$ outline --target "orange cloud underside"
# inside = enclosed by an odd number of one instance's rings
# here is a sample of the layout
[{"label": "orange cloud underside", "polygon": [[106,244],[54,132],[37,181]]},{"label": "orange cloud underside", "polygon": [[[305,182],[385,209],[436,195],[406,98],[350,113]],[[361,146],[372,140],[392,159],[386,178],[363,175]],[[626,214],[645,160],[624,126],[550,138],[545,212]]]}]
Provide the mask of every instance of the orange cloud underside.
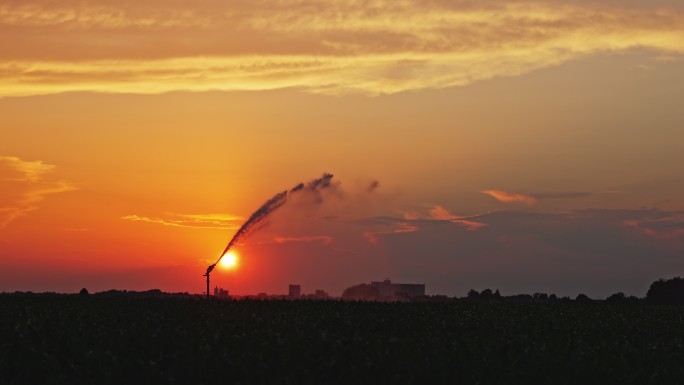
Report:
[{"label": "orange cloud underside", "polygon": [[532,205],[536,203],[537,199],[532,196],[524,194],[516,193],[510,193],[505,191],[499,190],[483,190],[482,193],[488,195],[497,200],[504,203],[520,203],[528,205]]},{"label": "orange cloud underside", "polygon": [[33,1],[0,5],[0,32],[21,29],[22,33],[0,42],[0,70],[3,74],[0,96],[30,95],[82,90],[108,92],[158,93],[179,90],[263,90],[300,86],[313,92],[333,93],[360,92],[373,94],[465,85],[499,76],[513,76],[556,65],[593,53],[618,52],[636,48],[671,54],[684,54],[684,11],[681,7],[649,8],[614,3],[608,5],[569,1],[562,5],[531,1],[482,1],[475,4],[421,2],[381,2],[370,4],[336,1],[323,3],[304,1],[284,1],[276,4],[245,1],[228,3],[212,2],[205,8],[195,7],[190,3],[164,3],[149,0],[126,4],[110,1],[91,3]]}]

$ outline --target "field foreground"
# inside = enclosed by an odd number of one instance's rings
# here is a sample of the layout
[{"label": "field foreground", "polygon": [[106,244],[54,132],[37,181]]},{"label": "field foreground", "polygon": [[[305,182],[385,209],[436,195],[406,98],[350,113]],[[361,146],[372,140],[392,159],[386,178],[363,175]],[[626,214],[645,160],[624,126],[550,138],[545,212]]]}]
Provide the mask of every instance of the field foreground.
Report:
[{"label": "field foreground", "polygon": [[208,301],[191,298],[105,298],[70,296],[22,296],[0,295],[0,384],[118,384],[141,383],[198,384],[330,384],[389,383],[437,384],[442,383],[519,384],[663,384],[684,382],[684,307],[637,304],[612,305],[601,303],[504,304],[496,303],[389,303],[317,301]]}]

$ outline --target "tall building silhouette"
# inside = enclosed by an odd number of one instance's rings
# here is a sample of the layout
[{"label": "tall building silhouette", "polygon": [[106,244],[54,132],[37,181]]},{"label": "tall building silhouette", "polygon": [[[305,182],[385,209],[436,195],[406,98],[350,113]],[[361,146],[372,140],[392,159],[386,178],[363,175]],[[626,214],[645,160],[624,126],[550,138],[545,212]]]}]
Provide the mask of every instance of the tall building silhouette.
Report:
[{"label": "tall building silhouette", "polygon": [[290,284],[289,286],[289,290],[288,294],[290,298],[299,298],[301,295],[301,285]]}]

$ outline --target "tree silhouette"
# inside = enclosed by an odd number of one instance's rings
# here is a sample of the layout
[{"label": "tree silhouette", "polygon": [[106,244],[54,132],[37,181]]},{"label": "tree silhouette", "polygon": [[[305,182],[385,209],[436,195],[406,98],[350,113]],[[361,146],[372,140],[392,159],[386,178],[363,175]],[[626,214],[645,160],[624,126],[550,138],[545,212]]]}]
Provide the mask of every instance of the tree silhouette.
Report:
[{"label": "tree silhouette", "polygon": [[360,284],[358,285],[352,286],[344,290],[342,294],[342,299],[351,300],[372,300],[377,299],[380,297],[378,288],[369,284]]},{"label": "tree silhouette", "polygon": [[619,292],[609,296],[606,300],[608,302],[622,302],[626,300],[626,297],[624,293],[623,292]]},{"label": "tree silhouette", "polygon": [[646,298],[649,301],[656,303],[666,303],[679,304],[684,303],[684,278],[676,277],[669,280],[660,279],[652,283],[647,293]]},{"label": "tree silhouette", "polygon": [[578,294],[576,298],[575,297],[575,301],[580,302],[591,302],[592,300],[587,295],[583,294]]}]

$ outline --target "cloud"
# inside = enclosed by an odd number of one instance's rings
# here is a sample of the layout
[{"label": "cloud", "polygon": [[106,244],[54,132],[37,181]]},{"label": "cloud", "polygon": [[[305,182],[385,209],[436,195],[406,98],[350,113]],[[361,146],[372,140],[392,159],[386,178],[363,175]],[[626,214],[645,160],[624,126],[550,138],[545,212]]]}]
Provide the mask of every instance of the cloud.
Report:
[{"label": "cloud", "polygon": [[372,2],[293,0],[270,2],[242,0],[228,2],[172,3],[149,0],[123,3],[111,0],[92,2],[8,1],[0,5],[0,33],[14,37],[0,41],[0,97],[79,91],[154,93],[182,90],[263,90],[294,87],[320,93],[360,92],[374,94],[459,86],[502,76],[516,76],[557,65],[592,54],[622,52],[637,49],[653,52],[654,56],[680,57],[684,52],[684,8],[681,4],[657,5],[654,1],[606,2],[569,1],[564,3],[537,1],[380,1]]},{"label": "cloud", "polygon": [[418,227],[415,226],[407,222],[396,222],[396,228],[391,230],[383,231],[368,231],[364,233],[364,237],[367,239],[369,243],[375,245],[379,244],[382,236],[394,234],[412,233],[413,232],[418,231]]},{"label": "cloud", "polygon": [[333,238],[329,236],[321,235],[323,236],[276,236],[273,238],[273,242],[279,244],[295,242],[320,242],[327,245],[332,244]]},{"label": "cloud", "polygon": [[671,213],[668,215],[654,215],[644,218],[626,218],[623,222],[626,226],[630,226],[640,230],[647,236],[661,240],[672,241],[679,245],[684,246],[684,212],[670,212],[660,211],[653,208],[650,212],[659,214],[664,213]]},{"label": "cloud", "polygon": [[0,156],[0,162],[4,164],[8,168],[15,171],[19,175],[14,177],[7,177],[3,179],[6,181],[32,182],[34,183],[39,181],[43,175],[53,170],[56,166],[43,163],[42,161],[25,161],[17,157],[7,156]]},{"label": "cloud", "polygon": [[154,218],[136,215],[135,214],[122,217],[125,220],[151,223],[174,227],[184,227],[206,229],[216,229],[229,230],[238,229],[243,218],[241,217],[229,214],[181,214],[167,213],[172,218]]},{"label": "cloud", "polygon": [[210,214],[189,214],[167,213],[170,215],[183,218],[188,219],[195,222],[202,223],[222,224],[228,222],[239,222],[244,220],[244,217],[230,214],[216,214],[218,213]]},{"label": "cloud", "polygon": [[587,192],[563,192],[541,193],[535,193],[529,194],[508,192],[501,190],[482,190],[481,193],[485,194],[503,203],[521,203],[530,206],[536,204],[540,201],[549,200],[558,200],[579,199],[589,197],[598,194],[604,194],[615,193],[618,191],[602,191],[593,193]]},{"label": "cloud", "polygon": [[[684,212],[653,209],[630,210],[626,209],[579,209],[561,213],[498,211],[465,217],[455,216],[441,206],[436,206],[430,209],[430,215],[426,217],[415,216],[410,218],[377,217],[356,221],[366,226],[384,226],[391,230],[370,232],[373,236],[373,243],[377,243],[383,235],[407,233],[422,231],[442,232],[465,235],[470,230],[498,239],[502,236],[512,236],[532,234],[558,246],[570,249],[584,248],[592,240],[597,243],[611,242],[606,234],[612,232],[620,233],[625,237],[638,238],[644,241],[659,239],[678,239],[682,241],[681,245],[684,250]],[[614,244],[614,248],[623,249],[623,240]],[[439,226],[446,222],[461,226]]]},{"label": "cloud", "polygon": [[430,218],[437,220],[447,220],[449,221],[454,220],[459,218],[457,217],[441,206],[438,205],[433,207],[430,211]]},{"label": "cloud", "polygon": [[18,157],[6,156],[0,156],[0,180],[5,181],[0,197],[0,228],[4,228],[16,219],[26,215],[30,212],[38,209],[38,204],[49,195],[76,190],[75,186],[66,181],[49,179],[48,175],[56,166],[47,164],[40,161],[25,161]]},{"label": "cloud", "polygon": [[[383,218],[381,222],[388,228],[406,223],[416,229],[410,232],[374,232],[372,242],[381,244],[392,268],[412,277],[430,277],[432,291],[441,292],[459,286],[462,295],[470,288],[491,285],[509,293],[538,291],[543,290],[565,295],[576,295],[578,288],[593,296],[606,296],[619,290],[643,296],[651,281],[680,271],[684,265],[684,212],[653,209],[636,210],[618,209],[584,209],[564,212],[500,211],[481,214],[469,218],[485,225],[474,231],[462,226],[455,226],[443,219],[422,218],[408,221],[403,218]],[[436,218],[447,218],[439,214]]]},{"label": "cloud", "polygon": [[476,230],[487,225],[472,219],[474,218],[474,216],[467,217],[463,216],[457,216],[449,212],[448,210],[441,206],[437,205],[430,210],[430,214],[429,218],[432,219],[442,221],[447,221],[464,226],[472,230]]},{"label": "cloud", "polygon": [[533,205],[537,202],[537,198],[530,195],[517,193],[510,193],[505,191],[499,190],[483,190],[482,193],[488,195],[497,200],[504,203],[522,203],[528,205]]}]

